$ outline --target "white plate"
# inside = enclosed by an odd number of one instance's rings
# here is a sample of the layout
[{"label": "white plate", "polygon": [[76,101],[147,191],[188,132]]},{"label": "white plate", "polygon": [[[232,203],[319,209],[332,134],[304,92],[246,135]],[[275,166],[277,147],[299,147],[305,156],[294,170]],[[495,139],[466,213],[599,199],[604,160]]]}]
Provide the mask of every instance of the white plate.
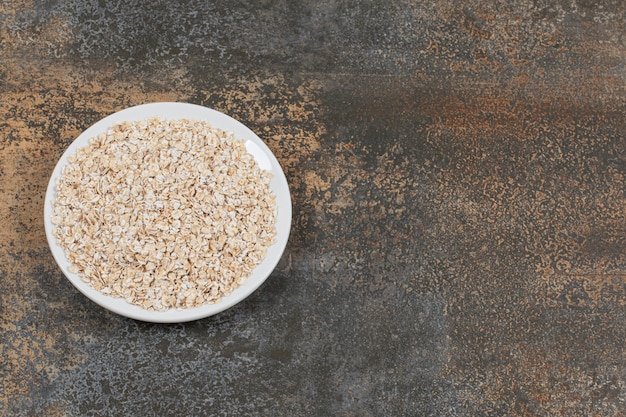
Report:
[{"label": "white plate", "polygon": [[[44,222],[47,239],[53,255],[63,273],[76,288],[89,298],[104,308],[126,317],[149,322],[168,323],[184,322],[203,318],[216,314],[242,301],[259,287],[272,272],[280,259],[287,243],[290,231],[292,212],[291,199],[286,178],[275,156],[259,137],[243,124],[224,114],[202,106],[185,103],[164,102],[140,105],[117,112],[97,122],[81,134],[68,148],[57,163],[49,182],[45,198],[44,215]],[[215,127],[232,132],[236,138],[245,140],[246,149],[252,154],[261,168],[269,171],[273,174],[270,187],[275,194],[278,211],[276,227],[277,235],[275,244],[268,248],[266,257],[257,267],[244,284],[216,303],[188,309],[172,309],[160,312],[149,311],[128,303],[124,299],[107,296],[89,286],[78,275],[69,272],[69,263],[62,248],[58,246],[52,233],[53,227],[51,220],[52,202],[55,196],[56,181],[67,162],[68,156],[75,153],[79,148],[86,146],[91,138],[104,132],[114,124],[125,121],[137,121],[156,116],[169,120],[182,118],[205,121]]]}]

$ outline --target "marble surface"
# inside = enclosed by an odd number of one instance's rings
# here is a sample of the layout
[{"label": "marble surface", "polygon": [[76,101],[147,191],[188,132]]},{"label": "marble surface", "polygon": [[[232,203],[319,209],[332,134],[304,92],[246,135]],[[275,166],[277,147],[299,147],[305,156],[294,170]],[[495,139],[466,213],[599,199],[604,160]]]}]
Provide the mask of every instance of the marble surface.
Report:
[{"label": "marble surface", "polygon": [[[0,5],[0,416],[622,416],[626,408],[626,4],[616,0],[482,2],[338,1],[231,1],[219,4],[197,1],[10,0]],[[43,199],[49,176],[60,155],[79,133],[106,115],[133,105],[158,101],[194,102],[226,113],[252,128],[275,153],[287,175],[293,198],[293,229],[284,257],[266,283],[246,301],[216,316],[185,324],[161,325],[132,321],[103,310],[76,291],[53,262],[43,231]]]}]

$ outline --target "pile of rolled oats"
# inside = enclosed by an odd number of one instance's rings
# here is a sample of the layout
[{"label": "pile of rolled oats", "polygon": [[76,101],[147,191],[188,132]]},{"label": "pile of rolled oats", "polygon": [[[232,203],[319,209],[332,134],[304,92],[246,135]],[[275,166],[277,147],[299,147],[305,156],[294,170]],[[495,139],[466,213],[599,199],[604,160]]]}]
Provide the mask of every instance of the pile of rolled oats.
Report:
[{"label": "pile of rolled oats", "polygon": [[268,247],[275,242],[277,209],[275,197],[269,187],[271,173],[260,169],[252,156],[246,152],[244,142],[201,121],[152,119],[121,123],[96,137],[70,157],[57,182],[52,218],[55,240],[64,250],[71,265],[70,269],[96,290],[150,310],[194,307],[215,302],[241,285],[264,258]]}]

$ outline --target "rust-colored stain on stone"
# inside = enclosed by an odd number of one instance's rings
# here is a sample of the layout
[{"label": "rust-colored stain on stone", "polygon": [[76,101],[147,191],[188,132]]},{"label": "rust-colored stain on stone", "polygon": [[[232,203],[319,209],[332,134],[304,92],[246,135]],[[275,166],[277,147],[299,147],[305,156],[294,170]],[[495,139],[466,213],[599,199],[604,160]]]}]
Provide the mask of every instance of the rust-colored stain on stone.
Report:
[{"label": "rust-colored stain on stone", "polygon": [[[222,5],[198,2],[62,1],[64,2],[0,2],[0,416],[155,415],[316,415],[359,416],[402,415],[620,416],[626,414],[626,177],[626,48],[623,4],[615,1],[493,4],[482,2],[329,2],[291,5],[281,1]],[[186,101],[228,113],[254,130],[277,156],[287,176],[293,200],[293,227],[286,253],[265,285],[245,302],[214,317],[192,323],[163,326],[126,320],[98,307],[75,290],[62,275],[49,252],[43,228],[43,196],[56,161],[75,137],[100,118],[127,107],[154,101]]]}]

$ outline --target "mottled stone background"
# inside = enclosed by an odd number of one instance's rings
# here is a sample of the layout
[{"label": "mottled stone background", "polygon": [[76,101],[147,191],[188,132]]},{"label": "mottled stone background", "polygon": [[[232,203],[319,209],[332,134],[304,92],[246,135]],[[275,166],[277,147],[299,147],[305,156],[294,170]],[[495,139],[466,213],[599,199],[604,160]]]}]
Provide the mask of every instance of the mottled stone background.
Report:
[{"label": "mottled stone background", "polygon": [[[152,0],[4,0],[0,10],[0,416],[624,416],[626,411],[626,4],[621,0],[497,1],[233,1],[219,2]],[[219,109],[253,128],[275,153],[288,176],[294,204],[293,230],[284,257],[265,285],[244,302],[218,316],[180,325],[157,325],[133,321],[105,311],[78,293],[56,267],[45,240],[42,217],[45,188],[57,159],[80,132],[104,116],[132,105],[157,101],[185,101]]]}]

